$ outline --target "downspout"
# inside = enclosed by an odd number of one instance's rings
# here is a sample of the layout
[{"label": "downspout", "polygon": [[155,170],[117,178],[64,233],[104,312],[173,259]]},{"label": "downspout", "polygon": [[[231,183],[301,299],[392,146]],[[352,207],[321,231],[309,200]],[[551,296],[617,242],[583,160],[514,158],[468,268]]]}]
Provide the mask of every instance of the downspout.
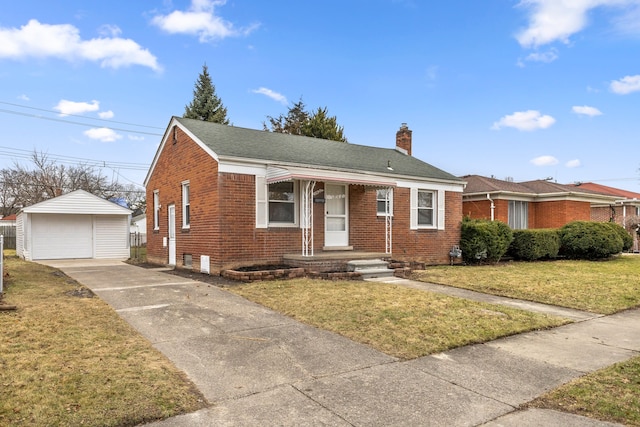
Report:
[{"label": "downspout", "polygon": [[490,193],[487,193],[487,198],[491,203],[490,210],[491,208],[491,221],[494,221],[495,219],[495,209],[494,200],[490,197]]}]

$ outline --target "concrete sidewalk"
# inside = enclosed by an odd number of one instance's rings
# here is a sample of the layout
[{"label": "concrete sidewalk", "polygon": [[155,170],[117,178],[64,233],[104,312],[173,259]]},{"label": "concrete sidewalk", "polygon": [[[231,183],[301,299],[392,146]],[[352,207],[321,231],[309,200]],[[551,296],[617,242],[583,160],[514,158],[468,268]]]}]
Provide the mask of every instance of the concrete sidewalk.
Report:
[{"label": "concrete sidewalk", "polygon": [[56,267],[94,291],[189,376],[213,406],[200,411],[151,424],[155,426],[223,426],[252,425],[411,426],[599,426],[614,425],[567,414],[543,410],[517,411],[518,406],[580,375],[640,354],[640,309],[605,317],[581,318],[575,323],[548,331],[533,332],[407,361],[401,361],[337,335],[302,324],[212,285],[117,262],[75,264],[71,261],[45,263]]}]

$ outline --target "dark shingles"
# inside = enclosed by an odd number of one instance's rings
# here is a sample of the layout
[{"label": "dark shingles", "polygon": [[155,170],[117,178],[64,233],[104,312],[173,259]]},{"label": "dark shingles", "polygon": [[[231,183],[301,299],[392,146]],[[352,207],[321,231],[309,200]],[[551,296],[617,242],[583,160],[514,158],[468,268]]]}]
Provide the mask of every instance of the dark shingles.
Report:
[{"label": "dark shingles", "polygon": [[[259,160],[281,165],[294,165],[315,167],[323,169],[382,174],[388,176],[393,175],[451,181],[462,183],[461,179],[414,157],[403,154],[395,150],[299,136],[262,131],[176,117],[176,119],[220,157]],[[394,170],[388,170],[389,164]]]}]

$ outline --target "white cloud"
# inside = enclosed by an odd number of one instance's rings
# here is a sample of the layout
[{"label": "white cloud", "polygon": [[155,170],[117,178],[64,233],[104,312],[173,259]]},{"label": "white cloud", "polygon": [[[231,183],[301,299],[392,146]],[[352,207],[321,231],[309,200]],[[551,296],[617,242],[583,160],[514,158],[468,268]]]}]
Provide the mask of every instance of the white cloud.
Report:
[{"label": "white cloud", "polygon": [[530,161],[533,165],[538,166],[552,166],[558,164],[559,160],[552,156],[546,155],[545,156],[541,156],[533,159]]},{"label": "white cloud", "polygon": [[23,59],[32,57],[39,58],[56,58],[68,61],[87,60],[97,62],[103,67],[119,68],[134,65],[145,66],[157,71],[161,70],[156,57],[132,40],[115,37],[104,37],[87,40],[82,40],[78,29],[71,24],[47,25],[33,19],[20,28],[0,28],[0,58]]},{"label": "white cloud", "polygon": [[552,117],[548,115],[542,115],[538,110],[530,110],[522,112],[516,112],[510,115],[506,115],[492,125],[491,129],[495,130],[499,130],[505,127],[511,127],[523,131],[532,131],[540,129],[545,129],[553,125],[556,120]]},{"label": "white cloud", "polygon": [[594,107],[588,106],[584,105],[586,106],[573,106],[572,109],[573,112],[580,115],[584,115],[592,117],[602,115],[603,113],[598,109]]},{"label": "white cloud", "polygon": [[22,94],[17,97],[17,99],[24,101],[30,101],[30,99],[26,94]]},{"label": "white cloud", "polygon": [[114,115],[113,111],[110,110],[108,111],[99,112],[98,115],[101,119],[110,119],[114,117]]},{"label": "white cloud", "polygon": [[617,94],[621,94],[623,95],[638,91],[640,91],[640,75],[636,75],[632,76],[626,76],[618,80],[612,81],[610,85],[611,91]]},{"label": "white cloud", "polygon": [[[635,7],[639,4],[638,0],[521,0],[519,6],[530,9],[529,26],[517,34],[516,38],[522,47],[529,48],[534,48],[558,41],[567,44],[571,35],[581,31],[588,25],[588,15],[591,10],[600,7],[621,7],[622,17],[613,22],[619,26],[628,25],[633,15],[638,13]],[[637,22],[634,27],[637,28]]]},{"label": "white cloud", "polygon": [[191,5],[186,11],[175,10],[167,15],[157,15],[152,19],[152,23],[164,31],[173,34],[180,34],[197,35],[201,43],[242,35],[247,35],[257,28],[259,25],[254,25],[244,28],[236,29],[233,24],[215,15],[215,8],[225,4],[227,0],[192,0]]},{"label": "white cloud", "polygon": [[103,127],[101,128],[94,128],[84,131],[84,135],[92,139],[98,140],[102,142],[113,142],[122,138],[122,136],[118,134],[110,128]]},{"label": "white cloud", "polygon": [[83,102],[76,102],[62,99],[57,105],[53,107],[53,109],[59,111],[61,116],[80,114],[99,110],[99,102],[95,100],[91,101],[91,103]]},{"label": "white cloud", "polygon": [[575,159],[567,162],[565,165],[568,168],[576,168],[581,166],[581,163],[579,159]]},{"label": "white cloud", "polygon": [[270,89],[262,87],[258,88],[260,89],[252,90],[253,93],[260,94],[264,95],[276,101],[285,105],[289,104],[287,98],[283,95]]},{"label": "white cloud", "polygon": [[546,52],[535,52],[528,55],[524,60],[532,62],[537,62],[550,63],[554,61],[558,58],[557,49],[553,48]]}]

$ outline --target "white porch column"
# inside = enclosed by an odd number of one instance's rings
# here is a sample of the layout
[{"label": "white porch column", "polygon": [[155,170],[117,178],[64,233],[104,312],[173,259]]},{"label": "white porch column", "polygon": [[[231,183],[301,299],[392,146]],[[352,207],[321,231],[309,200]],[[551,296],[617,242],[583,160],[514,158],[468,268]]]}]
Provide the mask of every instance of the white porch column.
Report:
[{"label": "white porch column", "polygon": [[301,181],[302,193],[302,219],[301,223],[302,233],[302,256],[314,256],[313,221],[313,195],[316,181]]},{"label": "white porch column", "polygon": [[387,187],[385,193],[385,254],[392,254],[392,224],[391,205],[391,201],[392,187]]}]

